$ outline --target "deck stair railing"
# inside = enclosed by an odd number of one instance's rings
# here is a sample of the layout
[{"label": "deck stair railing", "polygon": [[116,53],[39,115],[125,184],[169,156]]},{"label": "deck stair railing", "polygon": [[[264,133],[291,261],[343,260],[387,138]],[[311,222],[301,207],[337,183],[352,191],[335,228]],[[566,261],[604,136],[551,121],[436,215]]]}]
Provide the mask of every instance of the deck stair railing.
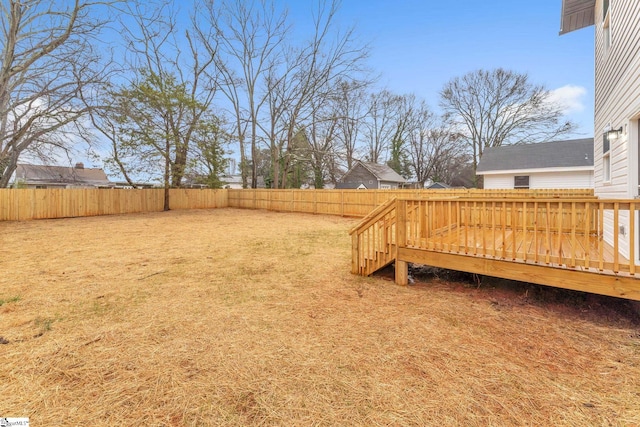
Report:
[{"label": "deck stair railing", "polygon": [[640,205],[639,200],[605,200],[594,198],[451,198],[406,199],[395,198],[378,207],[351,230],[353,249],[352,271],[357,274],[368,275],[397,260],[398,251],[404,248],[527,263],[611,274],[635,275],[639,265],[632,261],[637,259],[637,212]]},{"label": "deck stair railing", "polygon": [[392,198],[375,209],[361,220],[359,224],[350,231],[352,238],[352,273],[367,276],[388,265],[396,259],[396,247],[395,243],[396,231],[396,198]]}]

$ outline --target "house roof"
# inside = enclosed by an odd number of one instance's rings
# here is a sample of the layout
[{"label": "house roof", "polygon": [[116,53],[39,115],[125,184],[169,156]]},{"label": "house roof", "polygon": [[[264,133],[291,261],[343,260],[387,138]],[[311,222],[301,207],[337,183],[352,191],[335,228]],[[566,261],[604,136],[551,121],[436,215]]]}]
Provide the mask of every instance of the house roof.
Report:
[{"label": "house roof", "polygon": [[561,22],[560,35],[593,25],[595,20],[595,6],[596,0],[562,0]]},{"label": "house roof", "polygon": [[404,183],[407,181],[389,166],[381,164],[359,161],[359,163],[375,176],[375,177],[381,181],[386,181]]},{"label": "house roof", "polygon": [[111,183],[103,170],[99,168],[85,168],[79,164],[74,167],[51,166],[23,164],[18,164],[16,171],[16,180],[23,180],[28,183],[33,184],[67,184],[97,186],[112,186],[114,183]]},{"label": "house roof", "polygon": [[522,170],[557,168],[593,167],[594,143],[593,138],[579,139],[529,144],[494,147],[485,149],[477,168],[477,173],[481,174],[491,171]]},{"label": "house roof", "polygon": [[430,189],[447,189],[451,188],[451,186],[445,183],[439,182],[434,182],[425,188]]}]

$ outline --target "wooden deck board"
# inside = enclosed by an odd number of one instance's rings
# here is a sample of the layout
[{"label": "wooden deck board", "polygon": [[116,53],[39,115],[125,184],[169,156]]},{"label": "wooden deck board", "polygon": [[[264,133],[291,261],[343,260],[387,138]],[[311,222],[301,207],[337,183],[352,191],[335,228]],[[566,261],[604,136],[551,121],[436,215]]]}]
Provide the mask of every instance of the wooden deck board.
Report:
[{"label": "wooden deck board", "polygon": [[[549,240],[545,232],[529,230],[525,231],[507,229],[504,233],[499,229],[495,234],[495,242],[493,230],[486,229],[482,230],[475,227],[460,227],[464,230],[444,230],[436,235],[425,238],[408,240],[408,247],[440,252],[458,252],[468,255],[501,259],[514,260],[519,259],[526,262],[536,262],[542,264],[547,264],[547,258],[552,262],[573,267],[585,267],[584,260],[588,249],[589,255],[589,260],[595,263],[599,255],[598,236],[588,236],[589,249],[584,247],[588,240],[581,233],[574,239],[571,233],[552,233]],[[604,248],[603,252],[605,265],[614,263],[614,252],[611,246],[603,242]],[[618,261],[627,263],[629,261],[621,256]]]}]

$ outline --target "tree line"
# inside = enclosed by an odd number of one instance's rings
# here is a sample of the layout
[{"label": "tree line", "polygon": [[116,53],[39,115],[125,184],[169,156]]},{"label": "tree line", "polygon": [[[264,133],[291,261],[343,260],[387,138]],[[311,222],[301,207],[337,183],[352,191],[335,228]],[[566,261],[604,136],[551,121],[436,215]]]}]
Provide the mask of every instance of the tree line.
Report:
[{"label": "tree line", "polygon": [[561,106],[552,102],[547,88],[531,83],[526,74],[502,69],[474,71],[446,82],[434,107],[414,94],[396,94],[378,87],[374,72],[367,63],[370,47],[360,41],[355,28],[339,26],[339,0],[319,0],[309,12],[310,25],[295,29],[289,15],[272,0],[194,0],[190,3],[167,0],[135,1],[91,1],[1,0],[2,24],[0,83],[0,187],[7,187],[19,161],[28,157],[50,162],[86,142],[109,171],[120,174],[134,188],[142,176],[159,180],[166,189],[196,182],[214,188],[223,185],[222,177],[230,150],[238,155],[243,187],[257,187],[261,176],[269,188],[286,188],[309,184],[321,189],[328,182],[335,183],[358,160],[387,164],[403,176],[418,183],[471,179],[485,147],[543,141],[574,131],[574,125],[564,119]]}]

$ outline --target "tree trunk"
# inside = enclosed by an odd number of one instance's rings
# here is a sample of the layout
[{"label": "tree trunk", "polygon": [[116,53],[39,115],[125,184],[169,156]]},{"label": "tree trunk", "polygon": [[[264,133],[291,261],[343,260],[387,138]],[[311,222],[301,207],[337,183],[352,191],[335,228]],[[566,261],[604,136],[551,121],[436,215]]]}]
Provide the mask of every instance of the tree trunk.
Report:
[{"label": "tree trunk", "polygon": [[170,201],[169,197],[170,183],[170,160],[169,156],[170,150],[170,144],[167,139],[166,146],[165,160],[164,183],[164,202],[163,211],[170,211]]}]

